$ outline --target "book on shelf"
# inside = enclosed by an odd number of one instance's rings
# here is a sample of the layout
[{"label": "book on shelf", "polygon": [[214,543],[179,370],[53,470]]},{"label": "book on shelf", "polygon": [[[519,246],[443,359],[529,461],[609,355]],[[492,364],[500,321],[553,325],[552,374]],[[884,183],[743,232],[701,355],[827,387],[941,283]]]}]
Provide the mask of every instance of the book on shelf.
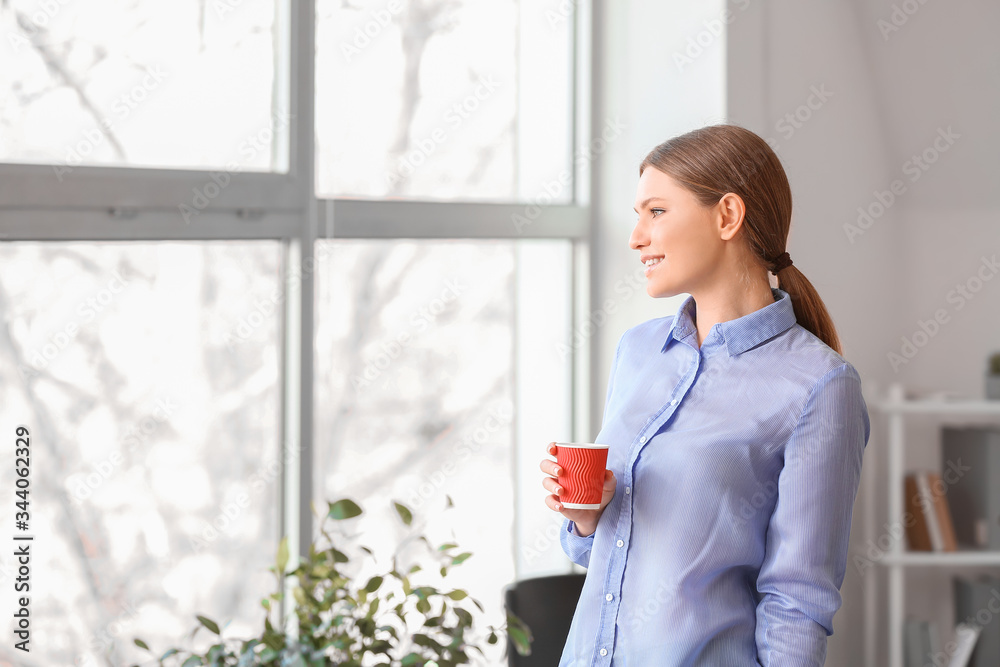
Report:
[{"label": "book on shelf", "polygon": [[955,629],[955,639],[950,648],[953,648],[947,667],[970,667],[971,657],[976,645],[976,642],[983,628],[975,624],[959,623]]},{"label": "book on shelf", "polygon": [[929,639],[926,635],[927,627],[927,622],[916,618],[906,618],[904,622],[904,667],[923,667],[923,663],[929,652]]},{"label": "book on shelf", "polygon": [[992,667],[994,663],[975,663],[971,662],[982,627],[974,623],[959,622],[954,629],[954,640],[945,645],[942,651],[937,623],[908,616],[904,621],[904,667],[927,667],[931,665],[941,667],[978,667],[982,664],[988,664]]},{"label": "book on shelf", "polygon": [[941,429],[941,463],[948,486],[947,493],[958,541],[964,548],[1000,550],[1000,428],[993,426],[965,426],[947,425]]},{"label": "book on shelf", "polygon": [[[956,628],[956,643],[964,638],[965,644],[960,643],[959,648],[971,643],[971,647],[966,647],[969,653],[966,664],[970,667],[996,667],[1000,662],[1000,634],[996,627],[997,620],[995,609],[1000,608],[1000,577],[985,575],[972,576],[956,576],[952,577],[956,622],[965,627],[960,634]],[[985,631],[976,632],[977,628]]]},{"label": "book on shelf", "polygon": [[940,649],[940,643],[938,634],[937,623],[908,616],[904,621],[904,667],[924,667],[928,664],[941,664],[939,659],[943,654]]},{"label": "book on shelf", "polygon": [[919,551],[952,552],[957,551],[957,543],[951,513],[947,499],[946,488],[938,473],[930,470],[916,470],[907,474],[904,481],[904,491],[905,495],[904,510],[909,514],[910,520],[905,522],[907,541],[910,550]]}]

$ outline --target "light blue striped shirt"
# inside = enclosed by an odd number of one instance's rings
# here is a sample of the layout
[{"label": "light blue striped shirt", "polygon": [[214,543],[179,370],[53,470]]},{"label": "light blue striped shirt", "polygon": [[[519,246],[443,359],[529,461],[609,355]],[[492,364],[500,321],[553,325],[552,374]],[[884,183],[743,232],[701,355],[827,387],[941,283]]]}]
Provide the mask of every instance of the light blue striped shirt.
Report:
[{"label": "light blue striped shirt", "polygon": [[619,341],[611,371],[602,428],[595,442],[610,444],[608,466],[617,477],[617,488],[593,535],[580,538],[565,519],[559,541],[570,560],[589,569],[559,666],[669,667],[722,666],[804,667],[823,664],[846,570],[850,525],[871,425],[858,372],[845,359],[796,322],[789,293],[772,287],[775,302],[742,317],[713,325],[699,350],[693,318],[696,303],[689,294],[675,315],[649,320],[626,331]]}]

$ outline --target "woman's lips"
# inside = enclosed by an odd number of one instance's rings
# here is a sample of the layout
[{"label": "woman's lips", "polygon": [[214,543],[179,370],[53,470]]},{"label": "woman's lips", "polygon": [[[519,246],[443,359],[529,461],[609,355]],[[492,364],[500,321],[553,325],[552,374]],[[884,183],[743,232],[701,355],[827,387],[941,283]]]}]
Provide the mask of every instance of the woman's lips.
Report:
[{"label": "woman's lips", "polygon": [[659,266],[665,261],[662,257],[659,261],[651,265],[645,265],[644,269],[644,273],[647,277]]}]

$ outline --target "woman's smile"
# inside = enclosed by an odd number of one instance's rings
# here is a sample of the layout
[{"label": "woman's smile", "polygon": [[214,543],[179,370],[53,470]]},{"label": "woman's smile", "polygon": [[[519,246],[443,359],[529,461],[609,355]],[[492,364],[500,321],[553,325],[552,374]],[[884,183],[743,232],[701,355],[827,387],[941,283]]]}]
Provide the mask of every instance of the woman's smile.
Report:
[{"label": "woman's smile", "polygon": [[641,259],[645,266],[644,274],[648,277],[656,267],[664,260],[664,256],[643,256]]}]

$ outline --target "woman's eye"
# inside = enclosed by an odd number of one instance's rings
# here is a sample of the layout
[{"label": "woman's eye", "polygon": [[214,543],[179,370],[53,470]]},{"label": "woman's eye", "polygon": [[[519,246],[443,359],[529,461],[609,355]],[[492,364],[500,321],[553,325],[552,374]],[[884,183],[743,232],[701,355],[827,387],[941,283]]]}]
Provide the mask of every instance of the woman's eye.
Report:
[{"label": "woman's eye", "polygon": [[654,209],[650,209],[653,215],[653,217],[656,217],[659,213],[663,213],[665,209],[661,209],[655,208]]}]

